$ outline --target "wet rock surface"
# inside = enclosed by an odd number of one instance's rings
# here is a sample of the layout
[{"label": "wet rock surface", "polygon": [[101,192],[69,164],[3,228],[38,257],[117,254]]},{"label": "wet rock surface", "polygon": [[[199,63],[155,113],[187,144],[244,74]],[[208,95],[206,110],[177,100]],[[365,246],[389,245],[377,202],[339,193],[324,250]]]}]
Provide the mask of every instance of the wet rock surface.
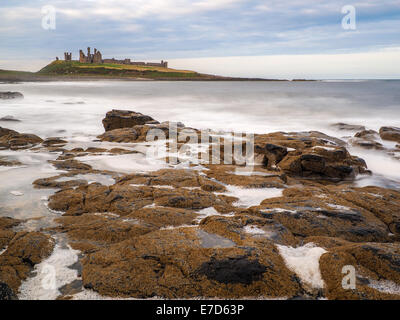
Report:
[{"label": "wet rock surface", "polygon": [[345,142],[337,138],[331,137],[319,132],[306,132],[302,133],[276,133],[265,135],[259,135],[255,137],[255,153],[266,155],[261,163],[269,168],[274,168],[280,170],[289,175],[316,179],[345,180],[353,180],[358,173],[367,173],[367,166],[364,160],[351,155],[344,146]]},{"label": "wet rock surface", "polygon": [[360,131],[365,130],[365,126],[352,124],[342,123],[336,123],[331,126],[337,128],[338,130],[351,131]]},{"label": "wet rock surface", "polygon": [[154,119],[149,116],[136,112],[124,110],[112,110],[106,114],[106,116],[103,120],[103,125],[106,131],[115,130],[113,129],[129,128],[138,125],[143,125],[147,123],[157,123]]},{"label": "wet rock surface", "polygon": [[41,143],[43,140],[39,137],[33,134],[19,133],[13,130],[8,129],[0,127],[0,149],[9,149],[14,150],[25,149],[30,148],[36,145]]},{"label": "wet rock surface", "polygon": [[[330,251],[322,256],[320,261],[321,273],[326,285],[326,296],[330,299],[359,299],[363,300],[370,299],[385,299],[389,300],[396,299],[400,299],[400,291],[394,289],[399,282],[399,267],[400,257],[398,244],[367,243],[361,244],[353,244],[349,243],[344,245],[331,248]],[[340,284],[343,278],[342,269],[347,266],[351,266],[355,268],[357,277],[354,289],[345,289]]]},{"label": "wet rock surface", "polygon": [[[55,225],[41,232],[16,231],[15,227],[22,221],[0,217],[0,297],[14,299],[20,285],[30,274],[32,268],[52,253],[55,241],[47,234],[63,234],[73,250],[79,250],[79,257],[69,267],[78,270],[78,277],[59,288],[59,299],[68,299],[86,289],[107,297],[160,298],[262,298],[315,299],[323,297],[330,299],[399,299],[400,271],[400,191],[378,187],[358,187],[352,182],[360,174],[370,174],[364,160],[350,154],[345,141],[316,131],[255,135],[255,166],[249,171],[235,160],[230,164],[208,164],[194,161],[187,163],[187,153],[179,154],[174,163],[163,169],[157,167],[130,173],[98,169],[87,157],[144,156],[143,143],[150,129],[157,128],[165,132],[165,138],[175,139],[168,123],[160,123],[152,118],[136,112],[112,110],[103,121],[106,132],[100,136],[97,144],[68,147],[68,140],[56,136],[39,142],[33,149],[57,154],[49,163],[61,173],[50,177],[43,177],[32,182],[36,189],[56,189],[46,203],[55,216]],[[343,130],[358,131],[349,143],[361,146],[363,140],[371,144],[363,147],[380,150],[379,134],[361,127],[339,124]],[[343,289],[343,267],[351,265],[356,269],[356,289]],[[19,133],[0,127],[0,138]],[[188,129],[179,123],[176,133]],[[197,155],[211,151],[203,148]],[[143,149],[134,149],[136,142]]]},{"label": "wet rock surface", "polygon": [[380,135],[383,140],[387,140],[391,141],[400,142],[400,128],[396,127],[382,127],[379,132]]},{"label": "wet rock surface", "polygon": [[12,228],[18,225],[20,221],[9,218],[0,218],[0,291],[1,299],[15,299],[20,285],[23,280],[27,279],[34,266],[39,263],[50,255],[54,247],[54,241],[50,236],[39,232],[15,232]]}]

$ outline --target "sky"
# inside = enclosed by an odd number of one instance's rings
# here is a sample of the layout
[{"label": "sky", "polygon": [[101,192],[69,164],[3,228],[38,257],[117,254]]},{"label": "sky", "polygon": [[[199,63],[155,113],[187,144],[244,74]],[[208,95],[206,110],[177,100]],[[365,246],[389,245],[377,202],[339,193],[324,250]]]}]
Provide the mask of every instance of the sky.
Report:
[{"label": "sky", "polygon": [[[79,48],[85,51],[88,46],[99,49],[105,58],[127,58],[148,61],[168,60],[170,67],[194,70],[207,73],[234,76],[293,79],[298,78],[329,79],[400,78],[400,0],[360,0],[356,1],[312,0],[90,0],[0,0],[0,68],[7,69],[36,71],[57,57],[63,58],[64,51],[73,52],[73,59],[77,59]],[[351,6],[353,11],[342,11],[344,6]]]}]

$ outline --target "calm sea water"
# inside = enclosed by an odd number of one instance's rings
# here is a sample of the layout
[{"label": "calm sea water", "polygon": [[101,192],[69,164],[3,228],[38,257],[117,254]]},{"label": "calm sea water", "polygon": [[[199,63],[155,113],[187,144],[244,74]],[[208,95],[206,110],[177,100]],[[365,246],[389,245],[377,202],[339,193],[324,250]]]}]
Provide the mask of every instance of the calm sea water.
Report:
[{"label": "calm sea water", "polygon": [[60,130],[65,130],[64,135],[69,136],[84,134],[98,134],[103,131],[101,120],[106,112],[114,108],[128,109],[148,114],[161,121],[169,120],[180,121],[191,127],[221,129],[262,133],[277,131],[321,130],[330,133],[335,133],[329,125],[338,121],[363,125],[376,130],[383,125],[400,126],[400,81],[294,82],[158,82],[100,81],[96,82],[63,82],[41,83],[0,84],[0,91],[21,91],[25,96],[25,100],[14,102],[0,102],[0,117],[11,115],[23,121],[19,123],[0,124],[20,131],[33,132],[41,136],[58,136]]}]

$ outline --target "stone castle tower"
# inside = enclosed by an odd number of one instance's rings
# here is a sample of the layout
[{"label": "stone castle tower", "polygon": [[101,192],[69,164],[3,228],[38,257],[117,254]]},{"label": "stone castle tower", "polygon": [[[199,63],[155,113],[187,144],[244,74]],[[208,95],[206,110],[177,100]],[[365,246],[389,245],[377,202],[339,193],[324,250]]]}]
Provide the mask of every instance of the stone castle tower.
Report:
[{"label": "stone castle tower", "polygon": [[102,56],[101,52],[99,51],[95,48],[93,54],[91,54],[91,49],[89,46],[87,49],[87,55],[85,55],[81,49],[79,52],[79,56],[80,54],[79,61],[79,62],[84,63],[94,63],[99,64],[103,63]]},{"label": "stone castle tower", "polygon": [[64,55],[65,61],[72,61],[72,53],[65,52]]}]

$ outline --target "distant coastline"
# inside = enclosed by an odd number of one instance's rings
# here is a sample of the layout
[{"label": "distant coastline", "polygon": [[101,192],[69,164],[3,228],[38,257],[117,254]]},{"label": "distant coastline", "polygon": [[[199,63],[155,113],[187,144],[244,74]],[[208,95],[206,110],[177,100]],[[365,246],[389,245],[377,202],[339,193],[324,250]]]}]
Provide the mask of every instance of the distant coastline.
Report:
[{"label": "distant coastline", "polygon": [[62,61],[56,60],[37,72],[18,71],[10,70],[0,70],[0,81],[5,82],[17,82],[66,81],[84,81],[107,80],[142,81],[314,81],[316,80],[296,79],[292,80],[282,79],[249,78],[235,77],[229,77],[199,73],[194,71],[158,67],[136,66],[128,66],[120,64],[89,64],[72,61]]}]

